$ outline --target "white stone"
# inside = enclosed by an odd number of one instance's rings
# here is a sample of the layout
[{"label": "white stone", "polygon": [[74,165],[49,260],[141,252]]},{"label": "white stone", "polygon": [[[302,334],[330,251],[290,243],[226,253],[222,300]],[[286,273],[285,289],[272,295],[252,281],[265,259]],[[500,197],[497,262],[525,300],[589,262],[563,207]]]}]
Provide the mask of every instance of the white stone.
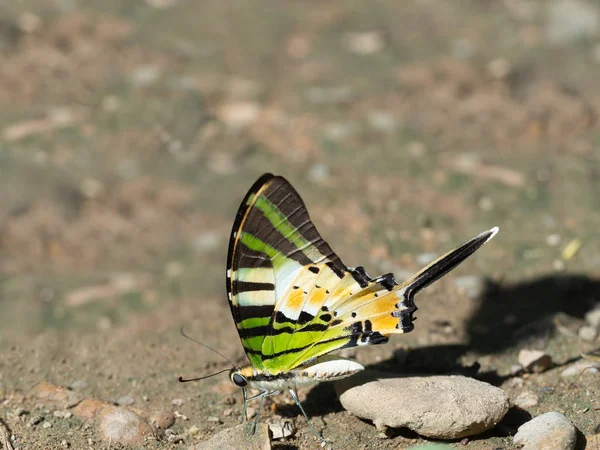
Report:
[{"label": "white stone", "polygon": [[356,416],[373,421],[379,430],[384,430],[388,427],[398,428],[406,427],[425,437],[436,439],[457,439],[479,434],[493,427],[502,420],[509,408],[509,400],[507,394],[501,389],[480,381],[461,376],[402,377],[391,378],[389,374],[370,371],[364,371],[354,376],[337,381],[335,387],[343,407]]},{"label": "white stone", "polygon": [[522,450],[571,450],[575,448],[576,440],[576,429],[569,420],[563,415],[557,412],[548,412],[537,417],[522,425],[518,430],[513,439],[516,444],[523,445]]}]

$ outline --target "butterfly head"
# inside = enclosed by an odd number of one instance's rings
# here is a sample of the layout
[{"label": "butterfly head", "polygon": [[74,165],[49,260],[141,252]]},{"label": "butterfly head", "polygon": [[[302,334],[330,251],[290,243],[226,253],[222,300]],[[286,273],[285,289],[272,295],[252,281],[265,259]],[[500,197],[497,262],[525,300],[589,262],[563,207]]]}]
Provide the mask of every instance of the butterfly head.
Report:
[{"label": "butterfly head", "polygon": [[230,372],[230,378],[233,384],[241,388],[245,388],[248,384],[248,381],[246,377],[241,373],[240,369],[236,368],[232,368]]},{"label": "butterfly head", "polygon": [[253,384],[255,380],[257,374],[255,369],[252,366],[248,365],[243,367],[233,367],[229,372],[232,383],[238,387],[242,388],[246,388],[249,384]]}]

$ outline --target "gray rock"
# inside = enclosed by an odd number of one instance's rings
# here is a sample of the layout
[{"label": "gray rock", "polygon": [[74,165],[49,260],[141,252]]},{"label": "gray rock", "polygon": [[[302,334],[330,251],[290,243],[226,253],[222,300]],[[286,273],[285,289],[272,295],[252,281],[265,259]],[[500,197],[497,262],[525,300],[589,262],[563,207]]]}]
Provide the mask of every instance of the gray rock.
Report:
[{"label": "gray rock", "polygon": [[456,439],[476,435],[493,427],[502,420],[509,408],[509,398],[503,390],[485,383],[462,376],[439,376],[394,378],[389,374],[370,371],[364,371],[354,376],[336,382],[335,387],[343,407],[359,417],[373,421],[378,429],[406,427],[425,437],[437,439]]},{"label": "gray rock", "polygon": [[252,432],[252,423],[248,422],[221,432],[209,439],[196,445],[189,447],[189,450],[213,450],[236,449],[240,448],[251,450],[270,450],[271,448],[269,433],[269,428],[267,424],[258,424],[254,435]]},{"label": "gray rock", "polygon": [[516,444],[523,445],[522,450],[567,450],[574,449],[576,444],[576,429],[569,420],[563,415],[557,412],[548,412],[537,417],[522,425],[518,430],[513,439]]}]

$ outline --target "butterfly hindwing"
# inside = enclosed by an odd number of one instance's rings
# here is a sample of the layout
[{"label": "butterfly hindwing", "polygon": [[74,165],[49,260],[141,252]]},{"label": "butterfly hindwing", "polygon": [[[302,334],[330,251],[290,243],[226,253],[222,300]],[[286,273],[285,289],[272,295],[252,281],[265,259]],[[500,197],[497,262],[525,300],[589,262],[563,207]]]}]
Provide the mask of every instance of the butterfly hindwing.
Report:
[{"label": "butterfly hindwing", "polygon": [[413,300],[416,293],[458,265],[492,237],[498,229],[483,233],[437,260],[402,284],[398,284],[391,274],[371,279],[362,267],[348,268],[321,237],[310,219],[305,206],[299,195],[284,178],[265,173],[253,186],[244,199],[235,220],[229,248],[227,272],[227,288],[231,310],[244,348],[253,366],[268,373],[275,374],[288,371],[318,357],[341,348],[385,343],[390,334],[412,331],[412,314],[416,309]]},{"label": "butterfly hindwing", "polygon": [[312,344],[297,355],[292,365],[301,364],[330,352],[331,346],[340,345],[334,349],[365,345],[371,345],[385,343],[391,334],[404,333],[413,330],[413,314],[417,309],[414,303],[414,297],[418,292],[444,275],[457,266],[493,237],[499,229],[494,228],[479,235],[439,258],[407,280],[398,284],[391,273],[368,281],[368,285],[356,293],[346,298],[333,295],[326,303],[329,313],[336,319],[331,322],[325,331],[315,338]]}]

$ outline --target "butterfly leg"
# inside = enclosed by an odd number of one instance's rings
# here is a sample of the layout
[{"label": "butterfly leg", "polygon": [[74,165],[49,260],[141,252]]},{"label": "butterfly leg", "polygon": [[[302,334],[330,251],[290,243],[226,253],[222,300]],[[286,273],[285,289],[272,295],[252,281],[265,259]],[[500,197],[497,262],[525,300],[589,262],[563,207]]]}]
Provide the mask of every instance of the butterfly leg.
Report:
[{"label": "butterfly leg", "polygon": [[327,442],[314,428],[303,408],[300,402],[296,392],[295,389],[290,389],[289,392],[292,398],[300,409],[309,427],[313,433],[321,442],[321,446],[324,447],[327,445]]},{"label": "butterfly leg", "polygon": [[276,390],[277,391],[264,391],[254,396],[250,397],[246,397],[246,395],[244,392],[244,397],[243,418],[247,420],[247,412],[246,414],[247,406],[247,402],[256,398],[260,398],[260,402],[258,410],[256,414],[256,418],[253,423],[252,432],[255,433],[258,423],[262,409],[264,400],[266,397],[279,394],[281,392]]},{"label": "butterfly leg", "polygon": [[243,398],[243,407],[242,411],[241,422],[243,423],[247,421],[247,393],[245,388],[242,388]]}]

